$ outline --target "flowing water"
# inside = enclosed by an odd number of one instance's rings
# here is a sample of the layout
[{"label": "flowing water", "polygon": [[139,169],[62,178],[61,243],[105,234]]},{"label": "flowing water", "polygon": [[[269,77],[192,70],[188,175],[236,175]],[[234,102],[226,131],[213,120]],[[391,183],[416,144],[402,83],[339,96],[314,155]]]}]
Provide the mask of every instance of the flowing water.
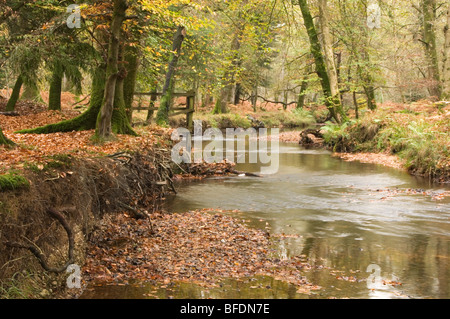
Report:
[{"label": "flowing water", "polygon": [[[295,144],[280,144],[280,167],[278,173],[260,178],[250,177],[226,177],[186,183],[179,188],[177,196],[168,199],[166,209],[172,213],[205,208],[215,208],[225,210],[239,210],[235,217],[247,220],[251,226],[269,230],[273,234],[297,235],[279,242],[278,253],[280,258],[303,255],[314,265],[324,267],[306,273],[307,280],[323,288],[309,295],[296,293],[295,287],[268,277],[247,278],[242,280],[225,280],[220,287],[207,289],[193,284],[175,283],[168,287],[140,286],[102,286],[86,291],[82,298],[217,298],[344,298],[450,298],[450,198],[437,199],[432,196],[450,189],[411,176],[405,172],[378,165],[348,162],[332,157],[329,152],[318,150],[306,150]],[[238,164],[237,171],[259,172],[260,164]]]}]

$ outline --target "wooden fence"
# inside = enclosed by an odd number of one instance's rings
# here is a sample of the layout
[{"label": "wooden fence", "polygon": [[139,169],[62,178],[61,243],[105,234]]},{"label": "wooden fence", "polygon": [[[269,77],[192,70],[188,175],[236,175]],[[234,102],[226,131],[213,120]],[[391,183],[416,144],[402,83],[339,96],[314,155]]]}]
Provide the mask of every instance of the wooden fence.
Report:
[{"label": "wooden fence", "polygon": [[[187,128],[192,131],[193,129],[193,115],[195,111],[195,95],[196,97],[195,91],[191,91],[184,93],[173,93],[172,97],[186,97],[186,107],[172,107],[170,110],[169,116],[176,116],[182,114],[186,114],[186,118]],[[139,92],[134,94],[136,96],[151,96],[153,101],[155,101],[157,97],[160,97],[164,94],[160,93],[153,92],[143,93]],[[133,107],[132,110],[143,111],[141,110],[152,112],[157,111],[159,107]]]}]

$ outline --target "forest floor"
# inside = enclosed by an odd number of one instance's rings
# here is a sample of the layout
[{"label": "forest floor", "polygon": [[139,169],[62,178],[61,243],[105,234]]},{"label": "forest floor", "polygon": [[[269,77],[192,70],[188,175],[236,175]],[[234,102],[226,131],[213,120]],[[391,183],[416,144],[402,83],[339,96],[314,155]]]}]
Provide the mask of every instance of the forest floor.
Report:
[{"label": "forest floor", "polygon": [[[140,137],[118,136],[116,140],[99,145],[91,141],[93,131],[46,134],[15,134],[17,130],[54,123],[77,116],[82,111],[73,108],[72,96],[65,96],[62,111],[47,111],[45,104],[20,101],[16,109],[18,116],[0,115],[0,121],[4,134],[18,145],[13,148],[0,145],[0,176],[12,172],[22,174],[29,180],[28,189],[17,189],[1,194],[0,218],[5,221],[0,229],[0,259],[5,266],[1,273],[7,277],[0,278],[0,297],[5,298],[69,298],[74,296],[66,293],[64,275],[42,275],[39,264],[34,256],[25,250],[10,250],[4,241],[13,238],[19,241],[24,240],[20,234],[26,234],[25,238],[41,249],[56,264],[61,264],[67,257],[67,236],[58,224],[46,217],[46,209],[68,204],[73,205],[76,212],[64,214],[74,229],[93,227],[94,232],[76,237],[76,247],[85,247],[86,256],[77,258],[83,261],[83,278],[86,282],[125,283],[134,279],[158,282],[162,284],[172,280],[191,281],[213,286],[221,278],[254,275],[267,275],[296,285],[299,292],[308,293],[319,288],[308,283],[303,274],[311,268],[304,259],[280,260],[270,255],[272,240],[283,236],[256,230],[242,223],[237,219],[207,210],[168,215],[157,210],[149,219],[137,219],[126,209],[111,215],[105,214],[104,209],[114,208],[114,200],[119,199],[112,194],[101,199],[97,193],[106,194],[110,190],[113,177],[123,173],[121,166],[108,159],[108,155],[123,151],[148,150],[165,145],[170,135],[170,129],[155,127],[135,127]],[[213,167],[193,166],[191,174],[180,174],[174,177],[181,179],[200,178],[213,174],[228,174],[232,168],[222,163]],[[50,167],[60,156],[70,156],[71,166]],[[101,215],[100,223],[94,227],[85,217],[92,214],[96,220]],[[6,100],[0,100],[0,112],[4,110]],[[135,207],[140,210],[151,211],[152,207]],[[89,242],[84,242],[83,237],[91,237]],[[11,278],[6,274],[15,274]]]},{"label": "forest floor", "polygon": [[[302,273],[310,267],[304,260],[279,261],[266,254],[270,249],[271,237],[276,239],[277,234],[267,234],[249,227],[221,214],[205,210],[180,214],[166,215],[158,212],[149,220],[135,220],[126,212],[106,218],[93,236],[88,251],[85,274],[89,281],[124,282],[135,279],[144,279],[164,283],[171,280],[189,280],[213,286],[220,277],[262,274],[276,276],[280,279],[297,285],[299,290],[306,293],[318,288],[306,282]],[[323,129],[324,138],[315,147],[328,147],[335,151],[334,155],[346,160],[380,164],[400,169],[406,169],[419,175],[431,173],[447,182],[450,169],[450,105],[422,101],[408,105],[388,103],[380,105],[376,111],[362,110],[363,115],[361,120],[342,127]],[[171,130],[153,126],[135,127],[140,137],[118,136],[116,140],[99,145],[91,141],[93,131],[61,133],[42,135],[13,133],[18,130],[54,123],[77,116],[84,109],[74,109],[74,96],[66,93],[63,97],[63,108],[61,112],[47,111],[46,105],[22,101],[17,104],[18,116],[0,116],[0,121],[4,134],[18,144],[16,148],[0,147],[0,175],[13,171],[21,171],[33,168],[34,173],[42,171],[61,154],[80,159],[89,158],[103,158],[114,153],[154,147],[167,142]],[[304,128],[316,124],[326,111],[322,108],[305,109],[300,112],[290,109],[283,111],[276,105],[263,105],[254,113],[249,103],[238,107],[232,107],[230,115],[212,116],[203,109],[196,113],[197,119],[205,119],[207,126],[226,127],[249,127],[253,125],[251,118],[262,121],[266,126],[281,127],[280,142],[300,143],[300,134]],[[201,178],[209,168],[198,167],[194,174],[179,175],[179,178]],[[232,169],[219,164],[214,172],[223,174]],[[28,297],[49,297],[41,292],[51,290],[46,288]],[[141,122],[145,112],[137,113],[134,121]],[[7,102],[0,98],[0,113]],[[178,118],[178,124],[182,125],[182,118]],[[229,233],[235,234],[231,241]],[[193,249],[180,249],[188,246]]]}]

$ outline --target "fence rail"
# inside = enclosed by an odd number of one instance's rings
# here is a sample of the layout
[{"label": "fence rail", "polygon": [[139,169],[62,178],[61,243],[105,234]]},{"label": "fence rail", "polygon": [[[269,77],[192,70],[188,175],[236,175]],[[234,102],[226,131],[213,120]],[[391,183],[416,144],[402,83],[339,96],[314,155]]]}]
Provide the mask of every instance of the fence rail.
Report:
[{"label": "fence rail", "polygon": [[[175,116],[183,114],[187,114],[186,115],[187,128],[192,131],[193,129],[193,115],[195,111],[195,95],[196,97],[195,91],[191,91],[183,93],[173,93],[172,96],[175,97],[186,97],[186,107],[171,107],[169,116]],[[136,92],[133,96],[151,96],[154,103],[156,98],[164,95],[158,92]],[[150,106],[148,107],[133,107],[132,110],[135,111],[148,111],[153,113],[160,108]]]}]

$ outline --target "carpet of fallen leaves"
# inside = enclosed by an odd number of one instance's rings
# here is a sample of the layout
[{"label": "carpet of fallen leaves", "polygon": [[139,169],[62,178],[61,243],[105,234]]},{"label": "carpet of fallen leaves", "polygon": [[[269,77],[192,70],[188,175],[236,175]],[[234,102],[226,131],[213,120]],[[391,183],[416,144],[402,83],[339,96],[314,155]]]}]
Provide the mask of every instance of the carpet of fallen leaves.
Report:
[{"label": "carpet of fallen leaves", "polygon": [[[47,111],[45,105],[29,102],[18,102],[16,110],[20,116],[6,116],[0,115],[0,124],[4,133],[7,137],[15,142],[18,146],[11,149],[4,146],[0,146],[0,173],[3,173],[10,169],[19,169],[23,168],[24,164],[44,164],[49,161],[49,157],[59,154],[64,154],[71,155],[75,157],[86,157],[101,156],[122,151],[134,150],[154,146],[157,142],[161,140],[161,136],[168,136],[170,130],[161,128],[134,128],[140,136],[136,137],[122,135],[118,135],[116,140],[99,145],[92,142],[91,139],[94,134],[94,130],[88,131],[47,134],[16,134],[15,132],[21,129],[33,128],[66,120],[78,116],[81,112],[73,109],[69,106],[65,106],[61,111]],[[4,101],[0,105],[0,111],[4,108]]]},{"label": "carpet of fallen leaves", "polygon": [[406,170],[405,166],[405,162],[397,156],[383,153],[334,153],[333,156],[340,158],[346,161],[358,161],[364,163],[377,164],[402,170]]},{"label": "carpet of fallen leaves", "polygon": [[419,195],[426,196],[430,198],[434,201],[439,201],[443,200],[448,197],[450,197],[450,191],[444,190],[436,191],[438,190],[429,190],[413,188],[385,188],[383,189],[369,190],[373,194],[381,194],[384,196],[379,199],[386,200],[392,198],[399,195]]},{"label": "carpet of fallen leaves", "polygon": [[304,275],[311,267],[305,260],[295,257],[283,261],[272,256],[275,249],[268,233],[262,230],[250,228],[238,219],[205,209],[205,210],[177,214],[154,213],[149,220],[136,220],[123,213],[105,220],[100,228],[91,239],[88,257],[84,270],[87,281],[95,285],[116,284],[125,284],[137,281],[166,285],[172,282],[190,282],[206,286],[216,286],[222,278],[239,278],[260,275],[272,276],[277,279],[297,285],[299,293],[307,293],[321,288],[308,283]]}]

